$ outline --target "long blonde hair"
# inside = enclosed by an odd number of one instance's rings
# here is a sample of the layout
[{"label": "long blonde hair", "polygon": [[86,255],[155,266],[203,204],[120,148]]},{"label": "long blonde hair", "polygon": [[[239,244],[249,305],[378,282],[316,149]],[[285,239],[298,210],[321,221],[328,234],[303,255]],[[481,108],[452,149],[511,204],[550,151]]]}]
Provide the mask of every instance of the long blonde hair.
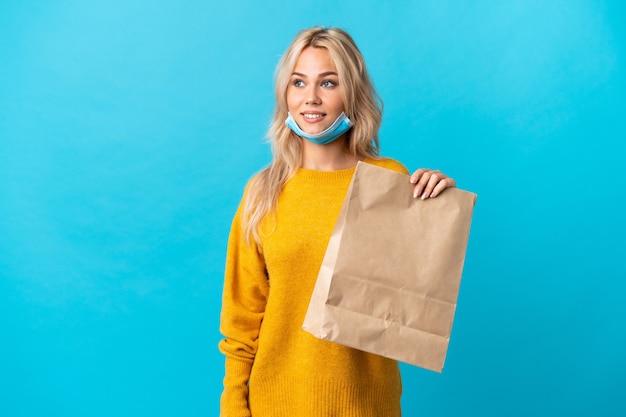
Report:
[{"label": "long blonde hair", "polygon": [[345,114],[353,121],[353,126],[347,135],[347,148],[358,158],[378,158],[379,145],[378,132],[382,118],[382,102],[377,94],[369,77],[363,57],[351,36],[342,29],[334,28],[313,27],[299,32],[281,58],[277,66],[275,76],[275,92],[276,102],[271,124],[267,136],[272,145],[273,157],[272,163],[262,171],[251,181],[244,204],[243,219],[244,233],[249,243],[251,237],[260,242],[260,222],[269,213],[275,209],[279,195],[287,181],[293,176],[301,165],[302,155],[302,139],[284,124],[288,111],[286,93],[291,74],[302,51],[307,47],[324,48],[328,50],[331,60],[338,72],[339,84],[343,86],[342,91]]}]

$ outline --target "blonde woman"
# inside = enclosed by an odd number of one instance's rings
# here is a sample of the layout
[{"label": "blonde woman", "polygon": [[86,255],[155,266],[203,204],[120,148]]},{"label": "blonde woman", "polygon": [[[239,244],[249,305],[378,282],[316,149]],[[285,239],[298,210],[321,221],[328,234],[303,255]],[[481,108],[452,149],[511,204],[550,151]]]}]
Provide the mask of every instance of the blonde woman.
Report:
[{"label": "blonde woman", "polygon": [[[378,156],[378,135],[382,114],[379,100],[368,75],[363,57],[350,35],[341,29],[316,27],[299,32],[282,57],[276,71],[276,106],[268,135],[273,146],[273,162],[250,181],[233,220],[228,246],[220,330],[226,336],[219,344],[220,351],[226,356],[224,386],[221,401],[221,417],[322,417],[375,417],[400,416],[401,380],[397,361],[317,339],[301,328],[325,250],[357,162],[362,161],[408,174],[407,169],[399,162]],[[446,188],[455,186],[455,181],[438,171],[419,169],[410,177],[415,198],[434,198]]]}]

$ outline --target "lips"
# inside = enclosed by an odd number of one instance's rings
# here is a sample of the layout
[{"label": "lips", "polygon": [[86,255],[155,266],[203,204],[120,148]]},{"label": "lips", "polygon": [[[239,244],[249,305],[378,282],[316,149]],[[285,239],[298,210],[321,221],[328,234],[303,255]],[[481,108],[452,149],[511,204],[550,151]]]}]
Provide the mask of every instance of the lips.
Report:
[{"label": "lips", "polygon": [[305,121],[311,123],[315,123],[321,121],[326,115],[325,113],[315,112],[305,112],[301,113],[302,116]]}]

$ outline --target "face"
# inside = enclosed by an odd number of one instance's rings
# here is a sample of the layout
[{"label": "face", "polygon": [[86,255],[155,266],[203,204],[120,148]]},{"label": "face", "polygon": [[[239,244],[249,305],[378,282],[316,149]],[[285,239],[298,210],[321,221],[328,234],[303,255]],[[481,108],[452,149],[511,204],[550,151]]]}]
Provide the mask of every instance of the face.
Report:
[{"label": "face", "polygon": [[323,48],[308,47],[303,50],[298,58],[292,73],[286,93],[288,109],[294,119],[304,132],[313,134],[322,132],[331,125],[344,110],[343,100],[341,96],[341,87],[337,71],[331,60],[327,49]]}]

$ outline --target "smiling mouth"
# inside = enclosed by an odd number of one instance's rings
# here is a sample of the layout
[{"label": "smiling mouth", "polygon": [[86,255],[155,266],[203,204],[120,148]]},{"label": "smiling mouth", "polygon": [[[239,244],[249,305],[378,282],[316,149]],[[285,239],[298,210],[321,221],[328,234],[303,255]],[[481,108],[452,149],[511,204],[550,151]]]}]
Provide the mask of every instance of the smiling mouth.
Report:
[{"label": "smiling mouth", "polygon": [[304,119],[309,120],[314,120],[322,118],[326,114],[317,114],[303,113],[302,115]]}]

